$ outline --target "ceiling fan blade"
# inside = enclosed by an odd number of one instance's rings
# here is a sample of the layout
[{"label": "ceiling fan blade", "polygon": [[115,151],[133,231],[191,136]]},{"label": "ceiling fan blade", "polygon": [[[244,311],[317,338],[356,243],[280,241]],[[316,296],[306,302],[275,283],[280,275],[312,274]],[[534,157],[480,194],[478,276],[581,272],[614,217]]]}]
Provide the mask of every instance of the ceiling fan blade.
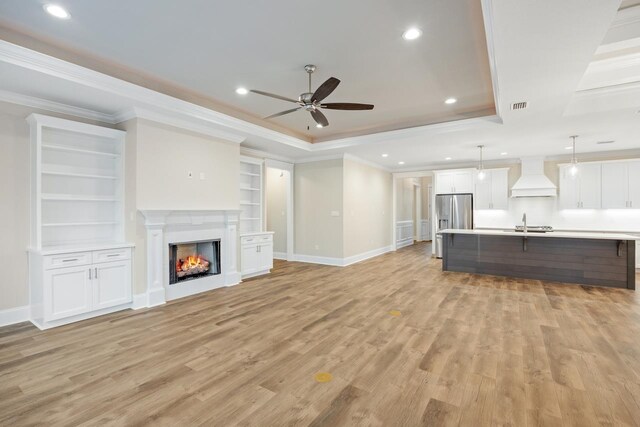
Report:
[{"label": "ceiling fan blade", "polygon": [[258,90],[250,90],[250,92],[278,99],[290,102],[298,103],[298,101],[293,99],[278,95]]},{"label": "ceiling fan blade", "polygon": [[318,110],[311,110],[310,112],[314,120],[323,127],[328,127],[329,123],[326,117],[323,113]]},{"label": "ceiling fan blade", "polygon": [[292,109],[283,111],[269,116],[264,118],[265,119],[269,119],[285,115],[296,111],[302,108],[303,107],[299,107]]},{"label": "ceiling fan blade", "polygon": [[374,105],[370,104],[350,103],[329,103],[325,104],[321,104],[320,107],[323,108],[337,110],[370,110],[374,109]]},{"label": "ceiling fan blade", "polygon": [[340,80],[334,77],[331,77],[323,83],[314,93],[311,99],[313,103],[321,101],[331,94],[336,88],[340,84]]}]

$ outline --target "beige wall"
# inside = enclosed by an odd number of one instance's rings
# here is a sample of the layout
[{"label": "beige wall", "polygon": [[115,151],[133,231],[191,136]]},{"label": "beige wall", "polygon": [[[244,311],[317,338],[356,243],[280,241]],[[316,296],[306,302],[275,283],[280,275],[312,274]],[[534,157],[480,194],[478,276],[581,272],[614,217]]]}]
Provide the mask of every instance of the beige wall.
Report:
[{"label": "beige wall", "polygon": [[356,255],[391,245],[392,236],[391,219],[393,179],[391,173],[345,158],[343,166],[344,190],[344,257]]},{"label": "beige wall", "polygon": [[396,180],[396,221],[409,221],[413,219],[414,199],[414,186],[415,178],[402,178]]},{"label": "beige wall", "polygon": [[[239,144],[222,142],[213,138],[144,120],[139,120],[137,125],[136,174],[137,209],[239,209]],[[193,178],[186,177],[189,171],[193,172]],[[200,173],[204,173],[204,180],[200,180]]]},{"label": "beige wall", "polygon": [[[281,170],[273,168],[265,168],[266,172],[265,174],[266,212],[266,230],[274,232],[274,252],[278,252],[285,253],[287,248],[287,180],[285,175],[281,176]],[[286,170],[284,173],[289,174]]]},{"label": "beige wall", "polygon": [[[295,165],[294,178],[294,201],[295,253],[305,255],[342,258],[343,253],[343,159],[336,159]],[[331,216],[332,211],[338,212],[338,216]]]},{"label": "beige wall", "polygon": [[5,266],[0,284],[0,310],[24,306],[29,304],[27,249],[29,245],[29,197],[30,193],[29,146],[29,127],[25,119],[32,113],[37,113],[109,127],[105,124],[8,103],[0,102],[0,145],[2,152],[0,159],[0,234],[0,258]]}]

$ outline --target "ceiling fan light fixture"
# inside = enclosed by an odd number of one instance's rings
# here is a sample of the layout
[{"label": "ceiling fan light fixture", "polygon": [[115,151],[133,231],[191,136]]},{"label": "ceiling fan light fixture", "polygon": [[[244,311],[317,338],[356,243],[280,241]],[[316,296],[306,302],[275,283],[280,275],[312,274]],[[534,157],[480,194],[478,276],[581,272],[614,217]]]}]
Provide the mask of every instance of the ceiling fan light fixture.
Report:
[{"label": "ceiling fan light fixture", "polygon": [[323,128],[323,125],[319,123],[317,125],[316,123],[316,128]]},{"label": "ceiling fan light fixture", "polygon": [[414,27],[412,27],[408,29],[402,34],[403,39],[409,41],[417,39],[422,35],[422,31],[418,28]]},{"label": "ceiling fan light fixture", "polygon": [[70,15],[68,11],[61,6],[54,4],[45,4],[44,6],[44,10],[51,15],[57,18],[62,19],[69,19]]}]

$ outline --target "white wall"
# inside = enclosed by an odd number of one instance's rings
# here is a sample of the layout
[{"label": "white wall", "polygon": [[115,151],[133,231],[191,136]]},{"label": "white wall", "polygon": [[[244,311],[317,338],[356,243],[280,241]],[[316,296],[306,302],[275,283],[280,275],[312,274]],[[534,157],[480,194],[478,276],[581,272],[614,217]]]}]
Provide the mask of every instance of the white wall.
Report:
[{"label": "white wall", "polygon": [[392,189],[393,181],[391,173],[350,159],[344,159],[344,257],[348,257],[391,246],[392,235],[391,222],[392,196]]},{"label": "white wall", "polygon": [[[337,258],[343,258],[343,159],[336,159],[295,165],[294,180],[294,205],[295,241],[294,250],[297,255],[304,255]],[[338,213],[333,217],[332,212]]]},{"label": "white wall", "polygon": [[[220,141],[213,138],[144,120],[138,120],[137,129],[136,171],[137,199],[137,209],[207,209],[216,210],[239,209],[239,160],[240,152],[238,144]],[[187,178],[188,171],[193,172],[193,178]],[[204,180],[200,179],[200,173],[204,173]]]}]

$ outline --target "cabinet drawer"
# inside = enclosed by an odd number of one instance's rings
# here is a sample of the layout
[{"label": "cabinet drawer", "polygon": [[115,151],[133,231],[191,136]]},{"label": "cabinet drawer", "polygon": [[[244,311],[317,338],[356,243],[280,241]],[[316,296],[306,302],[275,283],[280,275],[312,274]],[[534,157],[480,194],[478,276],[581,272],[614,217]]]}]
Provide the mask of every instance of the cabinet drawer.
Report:
[{"label": "cabinet drawer", "polygon": [[258,236],[259,238],[259,242],[271,242],[273,237],[273,235],[271,234],[267,234],[269,235]]},{"label": "cabinet drawer", "polygon": [[120,248],[116,249],[104,250],[99,251],[95,251],[91,254],[93,255],[92,259],[94,263],[107,262],[122,260],[130,259],[130,248]]},{"label": "cabinet drawer", "polygon": [[52,255],[48,255],[43,257],[43,263],[44,269],[52,269],[64,267],[69,267],[82,265],[91,264],[92,261],[91,252],[79,252],[75,253],[71,253]]}]

